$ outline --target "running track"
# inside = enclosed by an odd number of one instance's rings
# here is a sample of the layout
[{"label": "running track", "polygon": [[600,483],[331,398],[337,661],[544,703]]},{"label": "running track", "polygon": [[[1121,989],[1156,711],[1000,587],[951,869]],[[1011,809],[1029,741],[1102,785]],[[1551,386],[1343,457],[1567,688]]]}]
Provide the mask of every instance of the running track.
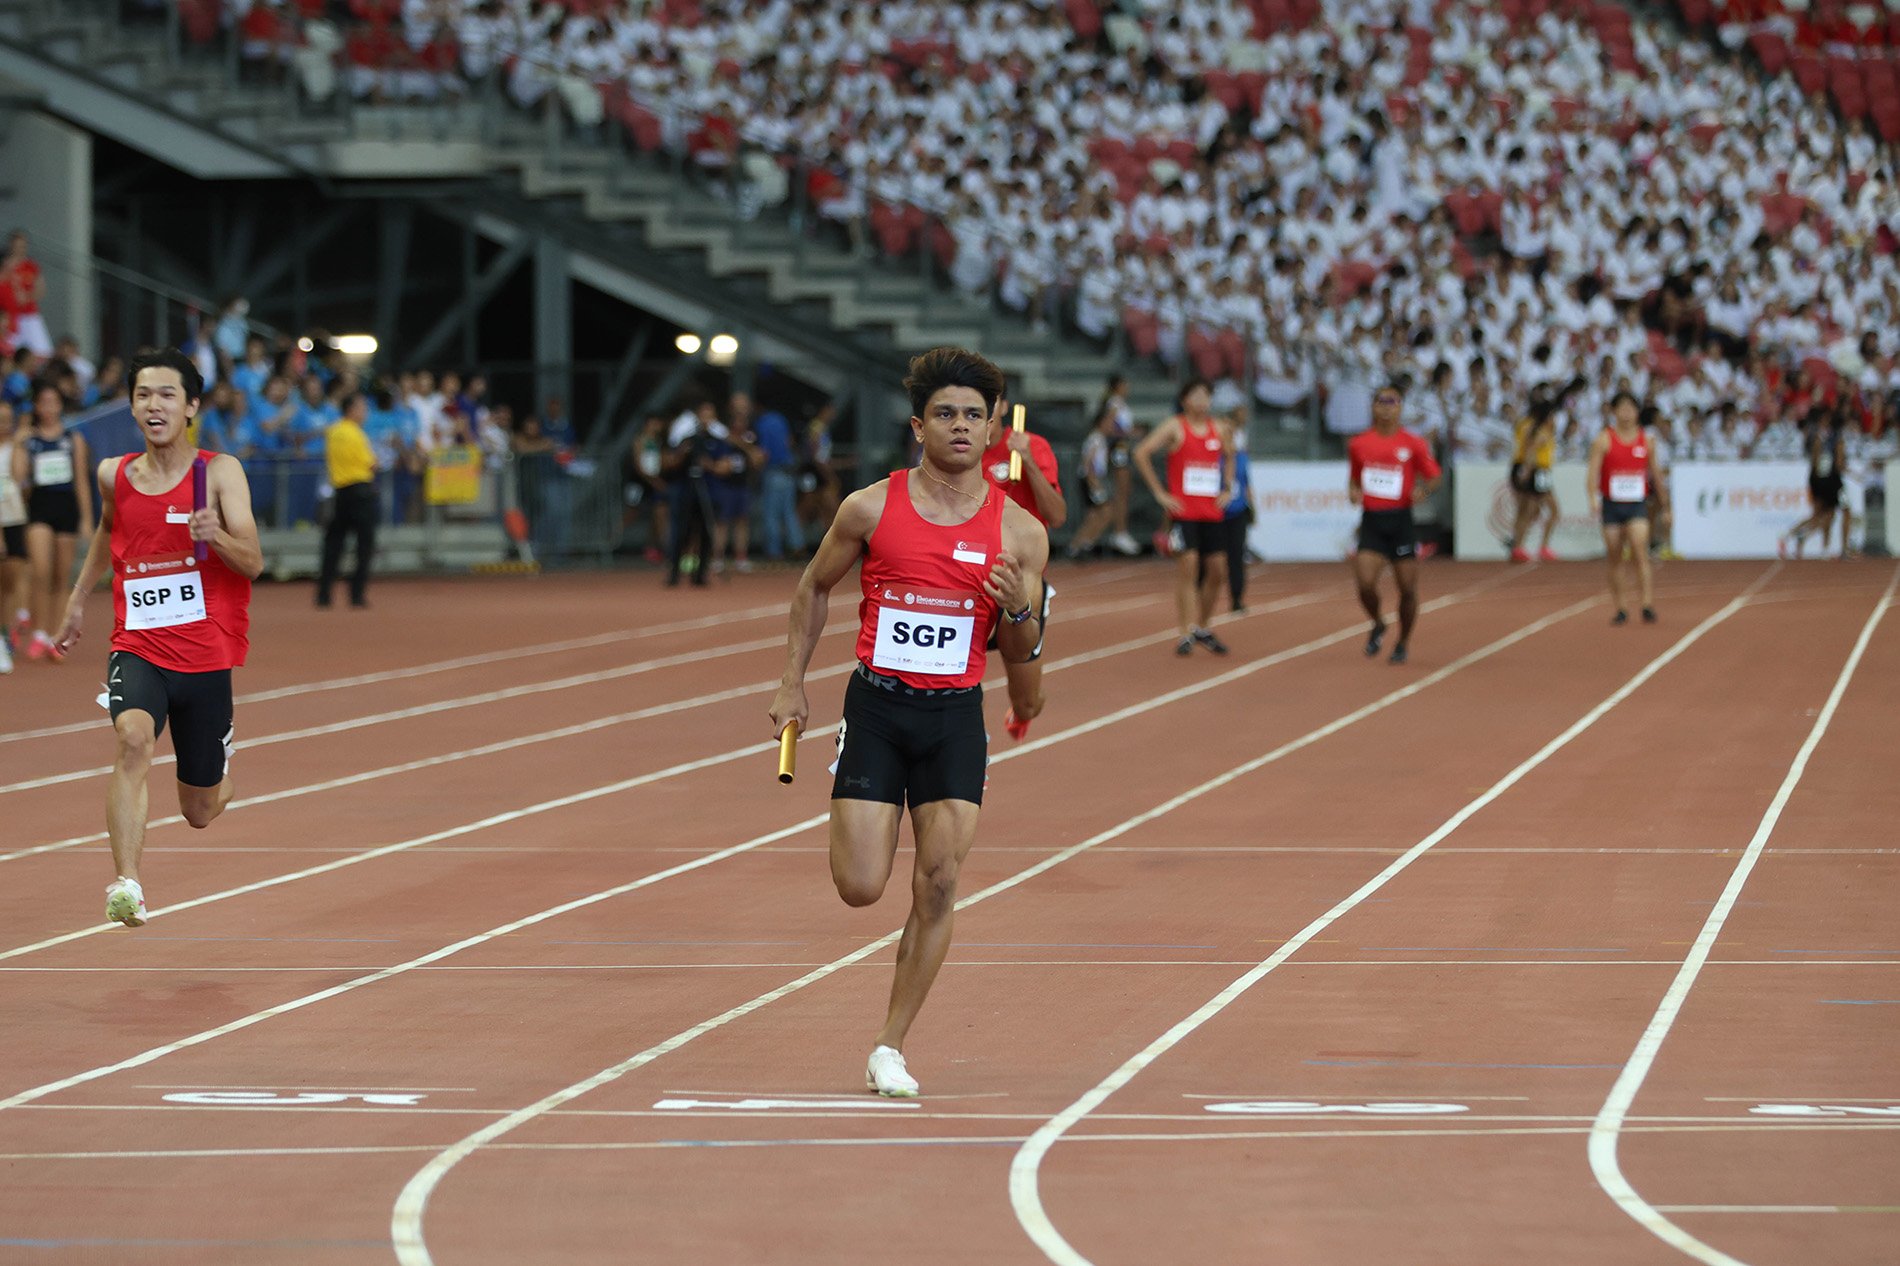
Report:
[{"label": "running track", "polygon": [[[807,736],[797,785],[776,784],[765,707],[780,666],[787,574],[682,594],[638,575],[385,584],[372,612],[313,615],[304,588],[260,588],[253,665],[239,676],[239,804],[204,834],[176,823],[169,764],[155,771],[146,879],[156,917],[138,932],[100,926],[105,725],[92,704],[100,649],[0,680],[0,1263],[1044,1262],[1537,1263],[1891,1264],[1900,1235],[1900,935],[1896,933],[1900,628],[1891,562],[1668,565],[1659,575],[1663,625],[1610,630],[1596,566],[1425,568],[1428,608],[1406,669],[1360,657],[1361,622],[1339,567],[1263,568],[1226,660],[1172,656],[1166,571],[1154,565],[1059,568],[1047,712],[1021,747],[998,735],[981,840],[965,871],[956,947],[910,1043],[925,1099],[887,1104],[860,1090],[906,893],[854,912],[832,895],[823,860],[829,730]],[[814,725],[835,721],[853,614],[839,601],[815,662]]]}]

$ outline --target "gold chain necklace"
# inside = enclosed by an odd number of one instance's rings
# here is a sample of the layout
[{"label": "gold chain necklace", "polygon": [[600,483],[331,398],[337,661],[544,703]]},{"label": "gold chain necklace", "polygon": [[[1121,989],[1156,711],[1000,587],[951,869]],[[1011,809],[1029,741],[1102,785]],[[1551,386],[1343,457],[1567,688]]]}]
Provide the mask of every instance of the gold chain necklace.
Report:
[{"label": "gold chain necklace", "polygon": [[981,496],[967,492],[931,473],[927,465],[921,461],[918,468],[930,480],[956,493],[980,504],[987,500],[987,488],[985,494]]}]

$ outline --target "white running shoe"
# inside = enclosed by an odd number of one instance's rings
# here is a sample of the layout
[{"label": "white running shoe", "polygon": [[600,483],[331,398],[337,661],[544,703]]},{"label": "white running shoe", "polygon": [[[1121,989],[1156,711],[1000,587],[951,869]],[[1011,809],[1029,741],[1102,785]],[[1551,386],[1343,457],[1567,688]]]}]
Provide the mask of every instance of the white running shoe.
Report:
[{"label": "white running shoe", "polygon": [[880,1045],[875,1048],[869,1057],[866,1076],[866,1087],[886,1097],[915,1098],[919,1093],[919,1084],[908,1072],[904,1057],[898,1049]]},{"label": "white running shoe", "polygon": [[1110,547],[1124,556],[1138,556],[1141,552],[1141,547],[1128,532],[1116,532],[1110,536],[1109,541]]},{"label": "white running shoe", "polygon": [[107,887],[107,919],[132,927],[142,926],[147,920],[146,905],[141,885],[137,881],[119,877]]},{"label": "white running shoe", "polygon": [[11,650],[4,638],[0,638],[0,675],[9,674],[14,670],[14,662]]}]

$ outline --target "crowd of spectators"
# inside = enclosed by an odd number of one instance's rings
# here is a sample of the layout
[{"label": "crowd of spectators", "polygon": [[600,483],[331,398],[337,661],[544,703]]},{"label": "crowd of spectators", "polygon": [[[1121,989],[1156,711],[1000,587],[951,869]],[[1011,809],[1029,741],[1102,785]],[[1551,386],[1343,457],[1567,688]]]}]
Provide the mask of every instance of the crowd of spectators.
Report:
[{"label": "crowd of spectators", "polygon": [[[934,251],[955,283],[1041,321],[1057,320],[1288,407],[1336,384],[1412,378],[1452,458],[1498,455],[1531,392],[1583,376],[1565,411],[1564,450],[1582,454],[1618,389],[1657,400],[1683,431],[1731,436],[1711,449],[1740,454],[1776,450],[1769,431],[1820,408],[1846,411],[1863,437],[1884,433],[1900,386],[1900,198],[1893,145],[1843,104],[1832,69],[1817,86],[1805,50],[1838,61],[1852,35],[1867,86],[1885,81],[1893,26],[1836,5],[1819,21],[1791,18],[1781,0],[1738,0],[1710,17],[1689,0],[1691,31],[1639,17],[1605,0],[1017,0],[904,0],[872,6],[833,0],[228,0],[254,57],[287,55],[327,13],[351,92],[368,96],[428,96],[491,81],[525,109],[555,98],[577,124],[616,120],[644,147],[671,146],[771,199],[792,165],[819,211],[868,248]],[[1777,38],[1796,52],[1773,66]]]}]

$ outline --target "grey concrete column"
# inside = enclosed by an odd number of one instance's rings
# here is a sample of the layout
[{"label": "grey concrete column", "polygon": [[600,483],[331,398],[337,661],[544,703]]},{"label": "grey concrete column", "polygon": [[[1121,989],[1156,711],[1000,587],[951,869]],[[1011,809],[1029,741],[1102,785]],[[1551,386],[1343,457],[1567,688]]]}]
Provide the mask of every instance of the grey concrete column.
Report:
[{"label": "grey concrete column", "polygon": [[0,139],[0,234],[21,227],[29,233],[31,255],[40,263],[47,286],[42,311],[53,338],[74,334],[86,352],[97,360],[101,353],[96,273],[92,267],[93,214],[92,150],[90,134],[32,109],[12,114]]},{"label": "grey concrete column", "polygon": [[572,371],[573,355],[569,254],[564,244],[549,234],[536,238],[534,253],[534,348],[536,395],[531,408],[539,414],[551,396],[561,397],[569,416],[573,415]]}]

